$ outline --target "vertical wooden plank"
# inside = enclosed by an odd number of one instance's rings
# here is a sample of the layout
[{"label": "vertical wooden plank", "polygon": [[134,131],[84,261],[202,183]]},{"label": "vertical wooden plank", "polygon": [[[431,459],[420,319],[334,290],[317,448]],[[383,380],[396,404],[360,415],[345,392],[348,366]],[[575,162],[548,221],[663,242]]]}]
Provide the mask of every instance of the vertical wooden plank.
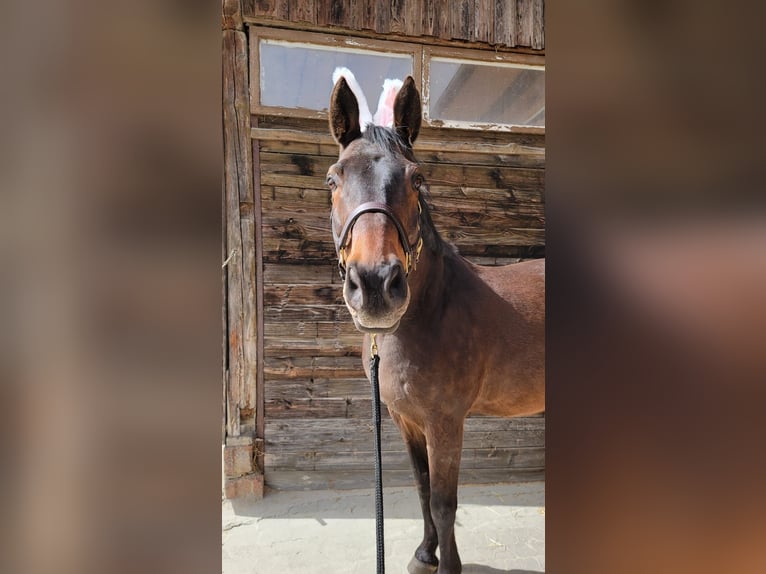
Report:
[{"label": "vertical wooden plank", "polygon": [[316,24],[317,16],[317,12],[315,2],[314,0],[291,0],[289,10],[290,20],[293,22],[306,22],[312,24]]},{"label": "vertical wooden plank", "polygon": [[498,0],[495,2],[494,31],[494,36],[492,42],[499,45],[510,47],[516,46],[516,0]]},{"label": "vertical wooden plank", "polygon": [[247,39],[243,31],[226,29],[223,33],[223,87],[224,169],[224,183],[226,207],[227,278],[229,370],[229,382],[227,404],[227,436],[239,436],[242,430],[240,416],[243,409],[254,412],[257,357],[257,315],[255,305],[254,231],[252,175],[252,158],[250,138],[250,115],[249,111]]},{"label": "vertical wooden plank", "polygon": [[289,0],[254,0],[253,12],[253,16],[264,17],[280,20],[288,20],[289,16]]},{"label": "vertical wooden plank", "polygon": [[[222,307],[221,311],[222,327],[222,352],[221,356],[222,362],[222,443],[225,443],[227,431],[227,423],[228,417],[227,400],[229,383],[228,382],[228,314],[227,310],[228,300],[227,272],[225,266],[222,266],[221,273],[221,297]],[[222,224],[221,227],[221,261],[225,263],[228,253],[227,249],[226,184],[225,174],[222,178],[221,209]]]},{"label": "vertical wooden plank", "polygon": [[369,0],[365,0],[363,3],[362,29],[369,30],[376,30],[376,6],[382,3],[380,2],[373,2]]},{"label": "vertical wooden plank", "polygon": [[236,100],[235,69],[236,47],[236,36],[240,31],[224,30],[223,35],[222,55],[223,59],[223,88],[224,174],[227,246],[229,250],[227,257],[227,295],[229,373],[227,391],[227,436],[240,436],[239,406],[244,377],[244,351],[242,345],[243,315],[242,306],[242,286],[240,270],[241,252],[241,232],[239,222],[239,163],[237,126],[235,105]]},{"label": "vertical wooden plank", "polygon": [[532,41],[532,47],[536,49],[544,49],[545,45],[545,34],[544,11],[544,7],[545,5],[544,0],[534,0],[533,20]]},{"label": "vertical wooden plank", "polygon": [[330,0],[315,0],[316,17],[316,21],[317,25],[321,26],[325,26],[329,23]]},{"label": "vertical wooden plank", "polygon": [[243,29],[242,12],[242,8],[240,0],[222,0],[222,29],[235,29],[239,30]]},{"label": "vertical wooden plank", "polygon": [[536,0],[517,0],[516,40],[518,46],[530,47],[533,43],[534,13],[533,5]]},{"label": "vertical wooden plank", "polygon": [[450,15],[451,21],[451,30],[450,35],[452,39],[456,39],[468,41],[473,41],[474,35],[474,4],[473,0],[458,0],[456,8]]},{"label": "vertical wooden plank", "polygon": [[404,5],[404,31],[406,35],[413,36],[422,36],[422,0],[405,0]]},{"label": "vertical wooden plank", "polygon": [[392,18],[391,4],[387,2],[375,2],[375,31],[379,33],[389,33],[391,30],[391,16]]},{"label": "vertical wooden plank", "polygon": [[340,26],[347,26],[348,10],[347,3],[342,0],[330,0],[329,4],[328,23],[329,25]]},{"label": "vertical wooden plank", "polygon": [[[258,357],[264,357],[264,277],[262,231],[263,227],[263,219],[261,193],[261,177],[260,148],[258,140],[252,140],[252,146],[255,228],[255,262],[256,282],[255,286],[256,302],[257,331],[256,350]],[[259,359],[256,366],[255,426],[257,438],[264,439],[265,419],[264,415],[265,403],[265,385],[263,361]],[[255,460],[257,468],[264,469],[264,454],[262,448],[256,448]],[[258,127],[258,120],[254,119],[252,127]],[[263,442],[256,442],[256,447]]]},{"label": "vertical wooden plank", "polygon": [[437,0],[423,0],[421,20],[422,20],[421,25],[422,35],[429,36],[438,36],[438,19],[436,15],[437,6],[436,8]]},{"label": "vertical wooden plank", "polygon": [[345,26],[353,30],[361,30],[363,26],[364,12],[364,8],[365,0],[348,0],[348,11],[346,15],[346,22]]},{"label": "vertical wooden plank", "polygon": [[260,102],[259,84],[260,80],[260,36],[250,27],[249,32],[250,55],[249,60],[250,65],[249,76],[251,80],[249,83],[250,99],[250,111],[252,115],[256,112],[256,108]]},{"label": "vertical wooden plank", "polygon": [[[255,424],[256,392],[256,371],[258,363],[257,343],[258,331],[257,321],[255,241],[255,218],[252,202],[240,202],[240,223],[242,239],[242,271],[243,346],[245,365],[241,408],[251,412],[253,417],[251,424]],[[247,145],[249,156],[251,147]]]},{"label": "vertical wooden plank", "polygon": [[405,0],[391,0],[390,6],[391,10],[390,32],[403,34],[405,31],[405,24],[404,20],[405,14]]},{"label": "vertical wooden plank", "polygon": [[242,12],[243,16],[248,17],[256,17],[256,0],[242,0],[241,5],[242,3]]},{"label": "vertical wooden plank", "polygon": [[478,42],[490,42],[490,32],[494,26],[494,0],[475,0],[474,9],[474,39]]},{"label": "vertical wooden plank", "polygon": [[450,39],[451,33],[451,14],[455,11],[458,0],[449,0],[445,3],[438,0],[435,1],[436,20],[435,25],[435,36],[442,39]]}]

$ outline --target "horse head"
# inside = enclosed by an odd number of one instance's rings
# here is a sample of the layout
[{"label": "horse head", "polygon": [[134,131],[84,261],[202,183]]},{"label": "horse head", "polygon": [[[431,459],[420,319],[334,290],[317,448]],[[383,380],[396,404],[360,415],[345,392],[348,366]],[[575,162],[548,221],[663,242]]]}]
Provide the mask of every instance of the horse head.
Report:
[{"label": "horse head", "polygon": [[361,124],[359,101],[344,77],[340,77],[335,84],[331,97],[329,113],[330,131],[340,147],[339,160],[328,169],[327,183],[332,193],[332,209],[331,222],[343,282],[343,297],[358,330],[365,332],[382,333],[395,331],[409,304],[410,291],[407,279],[416,264],[422,246],[420,189],[424,182],[412,150],[412,145],[419,133],[422,117],[420,95],[411,76],[405,79],[393,102],[393,128]]}]

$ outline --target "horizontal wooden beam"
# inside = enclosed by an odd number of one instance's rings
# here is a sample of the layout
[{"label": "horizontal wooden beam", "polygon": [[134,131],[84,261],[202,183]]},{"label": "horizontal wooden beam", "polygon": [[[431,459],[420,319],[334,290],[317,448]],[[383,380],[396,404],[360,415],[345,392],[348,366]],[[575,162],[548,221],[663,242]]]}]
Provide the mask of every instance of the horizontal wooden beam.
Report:
[{"label": "horizontal wooden beam", "polygon": [[[541,159],[545,158],[545,148],[523,145],[513,142],[502,144],[496,144],[469,142],[457,142],[426,140],[418,140],[414,147],[416,152],[421,151],[466,152],[481,154],[530,156]],[[271,141],[291,141],[300,143],[331,144],[335,143],[331,135],[304,131],[285,129],[257,128],[250,128],[251,139]]]}]

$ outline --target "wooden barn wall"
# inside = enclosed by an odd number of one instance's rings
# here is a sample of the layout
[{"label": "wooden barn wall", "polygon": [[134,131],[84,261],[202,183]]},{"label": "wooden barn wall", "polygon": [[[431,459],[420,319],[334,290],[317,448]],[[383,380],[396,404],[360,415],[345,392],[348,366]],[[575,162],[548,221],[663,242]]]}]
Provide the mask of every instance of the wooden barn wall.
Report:
[{"label": "wooden barn wall", "polygon": [[[471,42],[491,51],[498,47],[543,50],[543,0],[463,0],[446,5],[429,0],[385,3],[318,0],[223,0],[224,247],[225,334],[224,339],[224,470],[227,497],[262,493],[264,470],[267,483],[276,488],[356,487],[370,485],[373,455],[370,391],[361,365],[361,336],[355,329],[343,302],[329,223],[330,197],[323,180],[327,169],[337,158],[338,148],[329,135],[326,120],[261,115],[253,108],[250,72],[254,38],[247,23],[328,32],[358,31],[363,35],[423,43]],[[543,256],[545,240],[544,186],[545,134],[462,130],[424,127],[414,149],[429,183],[434,220],[441,233],[475,263],[494,265]],[[466,421],[461,478],[466,482],[489,482],[541,476],[544,470],[544,419],[543,415],[509,420],[473,416]],[[384,479],[386,484],[411,484],[411,473],[402,441],[384,409]]]},{"label": "wooden barn wall", "polygon": [[[259,160],[264,290],[265,469],[267,484],[278,488],[351,487],[368,483],[373,462],[370,387],[361,368],[361,335],[356,331],[342,299],[342,288],[329,224],[330,196],[324,181],[327,168],[337,160],[338,148],[328,133],[326,121],[256,115],[251,133]],[[544,253],[544,134],[485,133],[424,127],[414,149],[429,183],[434,222],[443,234],[474,262],[495,265],[540,256]],[[462,469],[463,481],[490,482],[521,476],[539,476],[544,468],[544,416],[508,420],[478,417],[467,420]],[[388,416],[384,413],[384,463],[386,484],[410,484],[411,476],[404,446]]]},{"label": "wooden barn wall", "polygon": [[243,0],[243,17],[263,23],[267,21],[285,22],[332,31],[333,27],[360,32],[370,32],[382,35],[396,35],[414,37],[430,37],[436,40],[474,42],[511,48],[524,47],[540,50],[544,49],[544,0],[394,0],[390,2],[370,0]]}]

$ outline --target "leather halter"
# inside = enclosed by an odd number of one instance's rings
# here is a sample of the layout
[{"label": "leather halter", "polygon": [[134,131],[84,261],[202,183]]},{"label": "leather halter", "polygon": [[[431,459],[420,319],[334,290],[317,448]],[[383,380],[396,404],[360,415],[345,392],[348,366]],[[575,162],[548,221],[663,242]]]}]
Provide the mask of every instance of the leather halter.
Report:
[{"label": "leather halter", "polygon": [[[365,213],[383,213],[393,222],[397,230],[400,242],[405,252],[405,273],[407,277],[416,266],[422,249],[423,241],[420,226],[420,218],[418,218],[418,229],[416,242],[411,245],[404,227],[396,215],[387,204],[379,202],[366,202],[354,209],[347,219],[340,234],[336,236],[334,225],[331,225],[339,260],[338,264],[341,278],[345,281],[346,267],[346,246],[353,227],[357,220]],[[422,208],[419,199],[418,210],[420,215]]]}]

